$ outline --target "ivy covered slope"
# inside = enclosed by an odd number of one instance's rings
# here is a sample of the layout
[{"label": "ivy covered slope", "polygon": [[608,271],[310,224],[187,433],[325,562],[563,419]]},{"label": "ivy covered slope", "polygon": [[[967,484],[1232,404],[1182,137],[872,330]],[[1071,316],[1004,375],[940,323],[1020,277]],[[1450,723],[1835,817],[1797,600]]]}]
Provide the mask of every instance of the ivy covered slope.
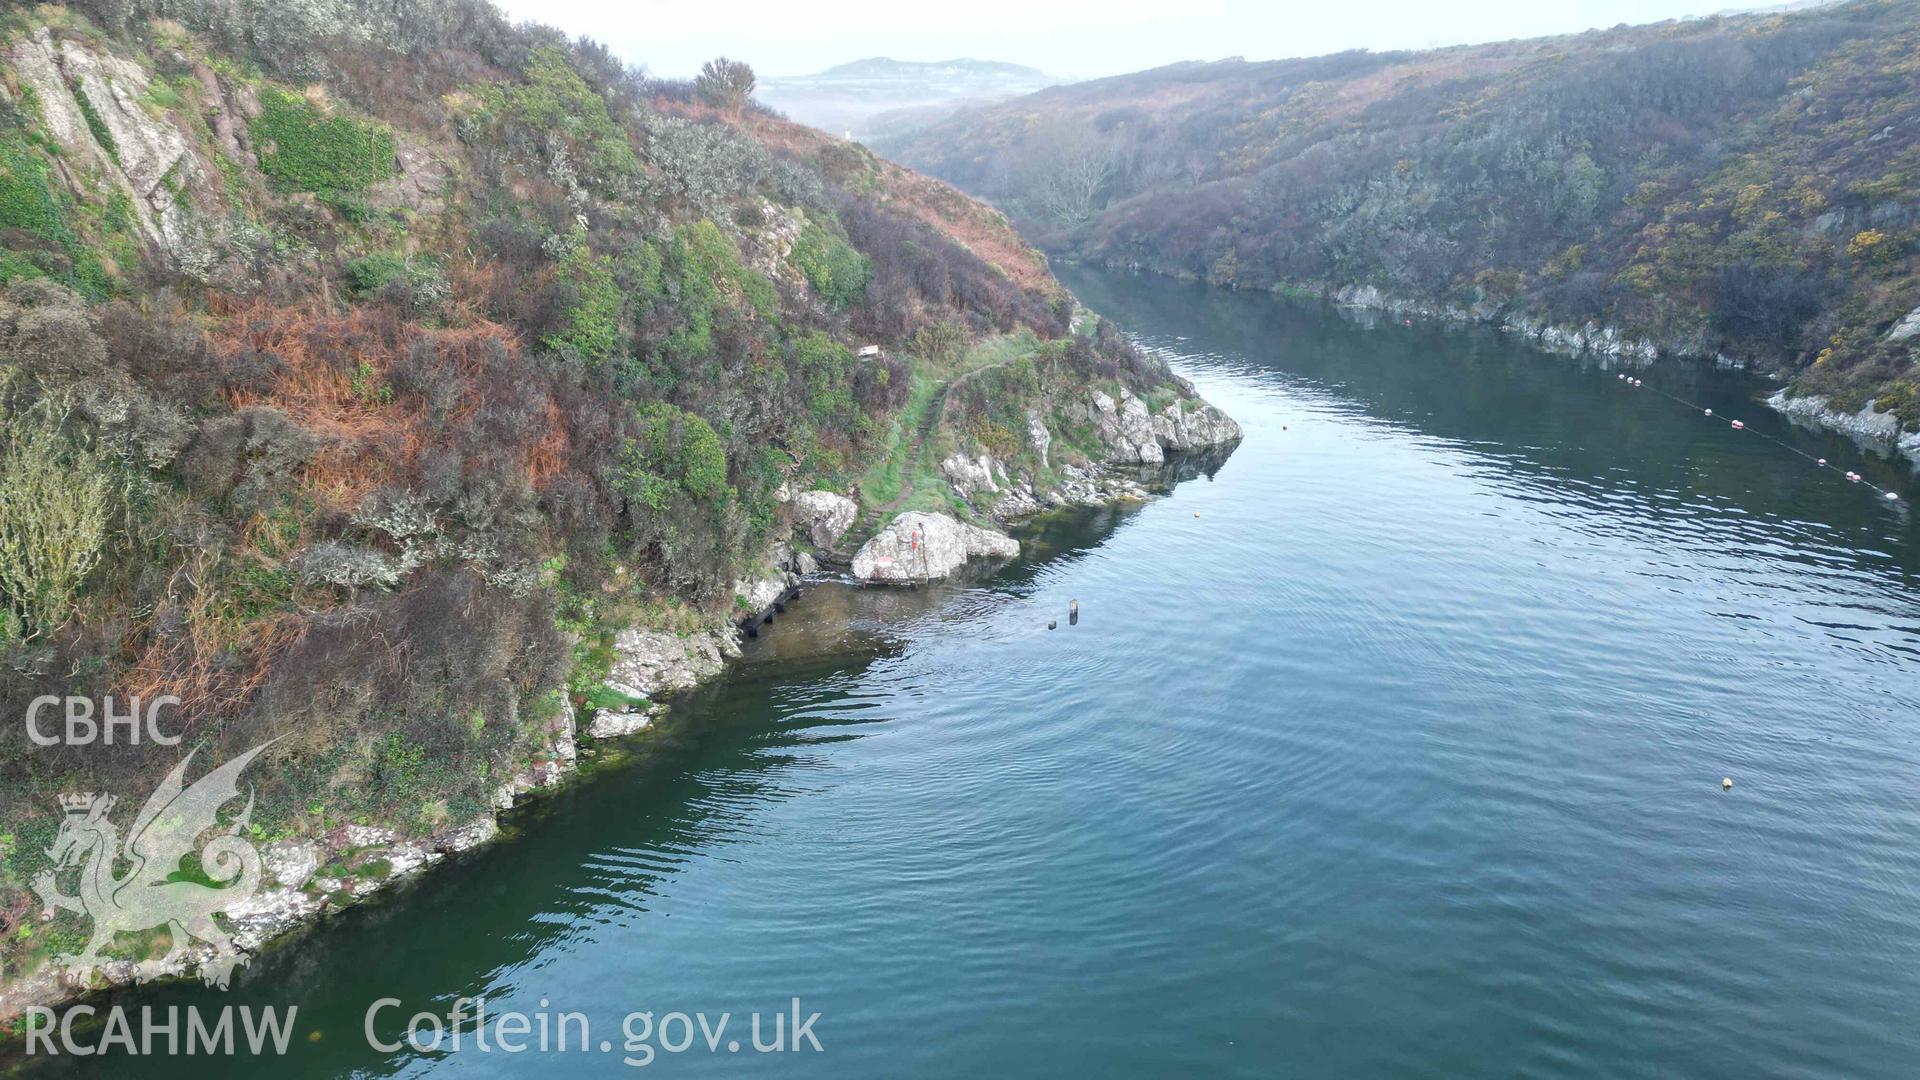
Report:
[{"label": "ivy covered slope", "polygon": [[1920,15],[1914,0],[1859,0],[1815,10],[1706,19],[1427,52],[1357,53],[1266,63],[1193,63],[1062,87],[961,115],[882,150],[998,203],[1047,247],[1241,287],[1296,288],[1375,303],[1396,301],[1509,321],[1579,347],[1733,357],[1794,374],[1796,393],[1827,395],[1848,413],[1871,403],[1920,428]]},{"label": "ivy covered slope", "polygon": [[[1143,456],[1105,438],[1095,400],[1148,403],[1162,415],[1191,391],[1112,333],[1074,334],[1072,302],[997,212],[852,147],[754,109],[737,70],[696,85],[649,81],[597,48],[460,0],[107,0],[0,12],[0,699],[0,929],[6,953],[38,956],[48,941],[23,883],[56,827],[62,790],[147,791],[181,751],[151,746],[31,747],[20,720],[37,694],[185,702],[163,721],[217,757],[277,736],[250,821],[262,836],[320,836],[357,822],[420,837],[488,815],[502,786],[572,750],[570,708],[605,702],[617,635],[633,628],[695,634],[728,624],[795,532],[798,492],[860,492],[872,527],[908,507],[984,517],[1004,492],[1040,499],[1102,458]],[[990,454],[996,482],[955,491],[938,463]]]}]

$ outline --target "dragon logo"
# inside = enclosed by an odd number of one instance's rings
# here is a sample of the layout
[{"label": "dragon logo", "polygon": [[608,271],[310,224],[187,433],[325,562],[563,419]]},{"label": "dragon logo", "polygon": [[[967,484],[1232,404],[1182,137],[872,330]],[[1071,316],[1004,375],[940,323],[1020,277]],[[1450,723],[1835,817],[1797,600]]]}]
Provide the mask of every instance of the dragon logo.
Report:
[{"label": "dragon logo", "polygon": [[[188,754],[159,785],[138,814],[123,847],[120,832],[107,815],[118,800],[108,795],[63,795],[60,800],[66,814],[48,854],[52,866],[33,881],[49,917],[59,908],[87,915],[93,920],[92,936],[83,952],[54,958],[53,963],[83,978],[108,960],[100,952],[118,934],[168,927],[172,944],[164,958],[136,966],[136,980],[148,981],[182,958],[193,938],[212,946],[214,954],[200,965],[204,983],[226,989],[234,968],[247,960],[212,917],[253,897],[261,882],[261,854],[242,834],[254,806],[251,790],[241,814],[222,828],[218,812],[240,795],[239,776],[270,741],[237,757],[186,786],[184,776],[198,749]],[[200,875],[192,875],[182,864],[202,834],[220,829],[199,851]],[[57,876],[79,866],[78,895],[63,894]]]}]

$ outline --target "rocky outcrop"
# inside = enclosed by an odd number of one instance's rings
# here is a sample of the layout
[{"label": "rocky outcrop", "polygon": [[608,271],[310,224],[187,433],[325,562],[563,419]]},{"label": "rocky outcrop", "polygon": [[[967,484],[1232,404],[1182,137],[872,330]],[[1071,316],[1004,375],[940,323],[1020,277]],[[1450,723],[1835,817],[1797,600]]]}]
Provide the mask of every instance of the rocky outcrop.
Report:
[{"label": "rocky outcrop", "polygon": [[[199,269],[208,243],[182,194],[200,178],[201,168],[179,128],[150,116],[139,100],[150,80],[141,66],[69,41],[57,47],[48,28],[40,27],[33,36],[17,44],[11,56],[20,79],[33,89],[45,126],[75,163],[127,192],[140,227],[148,241],[185,269]],[[87,117],[89,108],[111,145],[102,145]],[[80,182],[69,172],[69,183]]]},{"label": "rocky outcrop", "polygon": [[1210,404],[1197,399],[1178,399],[1156,414],[1145,401],[1122,388],[1117,399],[1098,390],[1076,411],[1076,418],[1092,425],[1101,441],[1111,450],[1110,461],[1119,464],[1161,464],[1169,452],[1184,452],[1221,446],[1238,440],[1243,435],[1237,423]]},{"label": "rocky outcrop", "polygon": [[1827,397],[1815,395],[1793,397],[1783,388],[1768,399],[1768,405],[1793,419],[1822,429],[1840,432],[1864,443],[1897,453],[1920,472],[1920,432],[1903,432],[1897,417],[1891,413],[1879,412],[1871,401],[1854,414],[1833,410]]},{"label": "rocky outcrop", "polygon": [[958,450],[941,462],[940,468],[951,488],[964,499],[972,500],[978,494],[998,495],[1002,489],[995,477],[995,464],[992,458],[985,454],[970,458]]},{"label": "rocky outcrop", "polygon": [[1153,420],[1145,402],[1123,389],[1118,400],[1102,391],[1096,391],[1080,411],[1080,418],[1094,425],[1098,436],[1111,452],[1111,460],[1123,464],[1156,464],[1164,461],[1164,452],[1154,431]]},{"label": "rocky outcrop", "polygon": [[1241,440],[1243,433],[1239,425],[1224,413],[1207,402],[1197,399],[1175,400],[1162,411],[1152,416],[1152,430],[1162,449],[1169,452],[1187,452],[1217,448]]},{"label": "rocky outcrop", "polygon": [[860,508],[852,498],[829,491],[817,490],[799,493],[790,503],[797,525],[804,530],[808,538],[817,549],[827,549],[836,544],[856,520]]},{"label": "rocky outcrop", "polygon": [[962,522],[949,515],[914,511],[902,514],[859,549],[852,562],[853,576],[864,581],[901,583],[945,579],[973,558],[1006,558],[1019,554],[1018,542],[1001,533]]},{"label": "rocky outcrop", "polygon": [[1029,443],[1044,468],[1050,467],[1049,452],[1052,441],[1052,436],[1039,412],[1030,409],[1027,415],[1028,435]]},{"label": "rocky outcrop", "polygon": [[727,661],[740,655],[736,634],[731,628],[701,632],[682,636],[670,632],[637,628],[630,628],[619,633],[614,642],[615,657],[608,681],[609,686],[633,696],[651,698],[671,691],[689,688],[716,675],[723,670]]},{"label": "rocky outcrop", "polygon": [[1920,307],[1916,307],[1892,327],[1887,336],[1889,341],[1898,342],[1907,341],[1920,337]]}]

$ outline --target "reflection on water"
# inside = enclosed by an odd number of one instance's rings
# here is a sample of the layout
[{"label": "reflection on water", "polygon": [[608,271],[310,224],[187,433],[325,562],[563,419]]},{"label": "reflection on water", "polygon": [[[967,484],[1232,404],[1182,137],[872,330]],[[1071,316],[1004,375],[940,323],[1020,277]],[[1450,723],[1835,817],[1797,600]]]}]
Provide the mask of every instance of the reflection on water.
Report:
[{"label": "reflection on water", "polygon": [[[227,995],[171,986],[126,995],[135,1004],[299,1004],[303,1042],[270,1072],[296,1076],[628,1074],[618,1056],[380,1055],[359,1036],[363,1010],[379,996],[434,1010],[484,992],[494,1010],[579,1009],[614,1037],[627,1010],[769,1011],[797,995],[821,1014],[822,1055],[667,1055],[652,1068],[678,1074],[857,1075],[1908,1075],[1920,1057],[1920,794],[1920,536],[1908,511],[1818,471],[1762,433],[1895,485],[1906,479],[1842,441],[1792,428],[1757,404],[1769,386],[1736,372],[1672,364],[1644,371],[1646,382],[1748,422],[1743,434],[1617,384],[1610,371],[1474,332],[1387,323],[1369,330],[1317,308],[1126,277],[1069,273],[1084,301],[1138,331],[1247,428],[1242,446],[1156,503],[1048,518],[1025,532],[1022,559],[969,582],[909,591],[816,586],[758,642],[735,678],[683,698],[654,758],[598,777],[516,818],[516,837],[258,961]],[[255,1062],[142,1062],[140,1076],[259,1075]]]}]

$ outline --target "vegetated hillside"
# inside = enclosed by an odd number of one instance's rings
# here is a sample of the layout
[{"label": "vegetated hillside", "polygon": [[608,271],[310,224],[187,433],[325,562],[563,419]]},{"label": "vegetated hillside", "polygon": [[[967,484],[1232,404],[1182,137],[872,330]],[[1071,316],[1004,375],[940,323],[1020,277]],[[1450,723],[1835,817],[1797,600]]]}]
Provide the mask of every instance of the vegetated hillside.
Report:
[{"label": "vegetated hillside", "polygon": [[759,100],[795,120],[836,134],[851,131],[858,137],[885,134],[898,135],[937,121],[970,104],[980,104],[1013,97],[1057,84],[1062,81],[1034,68],[1008,63],[963,59],[933,62],[901,61],[888,58],[871,58],[838,65],[816,74],[762,78],[756,94]]},{"label": "vegetated hillside", "polygon": [[1834,395],[1836,406],[1855,410],[1870,400],[1920,425],[1919,318],[1900,328],[1920,298],[1920,3],[1866,0],[1814,11],[1719,18],[1418,53],[1354,53],[1268,63],[1194,63],[1063,87],[963,115],[880,150],[997,202],[1044,245],[1103,261],[1251,287],[1295,287],[1323,293],[1367,285],[1394,299],[1522,322],[1615,328],[1672,352],[1730,356],[1796,371],[1798,391]]},{"label": "vegetated hillside", "polygon": [[[743,587],[794,534],[792,492],[870,487],[871,501],[983,514],[989,500],[910,479],[940,454],[996,452],[1002,473],[1041,492],[1106,450],[1069,405],[1100,391],[1177,402],[1188,389],[1111,332],[1073,335],[1071,301],[998,212],[854,147],[764,114],[740,98],[743,71],[688,85],[646,80],[591,43],[521,26],[476,0],[102,0],[0,12],[0,714],[0,958],[10,976],[76,940],[76,915],[43,925],[26,884],[60,819],[60,791],[111,791],[137,803],[184,750],[143,745],[29,746],[22,719],[36,694],[185,702],[161,724],[213,761],[274,736],[249,820],[257,836],[317,835],[372,822],[418,837],[489,814],[502,785],[573,747],[567,705],[602,702],[616,632],[628,626],[700,631],[735,618]],[[1051,454],[1023,449],[1032,424],[1054,427]]]}]

